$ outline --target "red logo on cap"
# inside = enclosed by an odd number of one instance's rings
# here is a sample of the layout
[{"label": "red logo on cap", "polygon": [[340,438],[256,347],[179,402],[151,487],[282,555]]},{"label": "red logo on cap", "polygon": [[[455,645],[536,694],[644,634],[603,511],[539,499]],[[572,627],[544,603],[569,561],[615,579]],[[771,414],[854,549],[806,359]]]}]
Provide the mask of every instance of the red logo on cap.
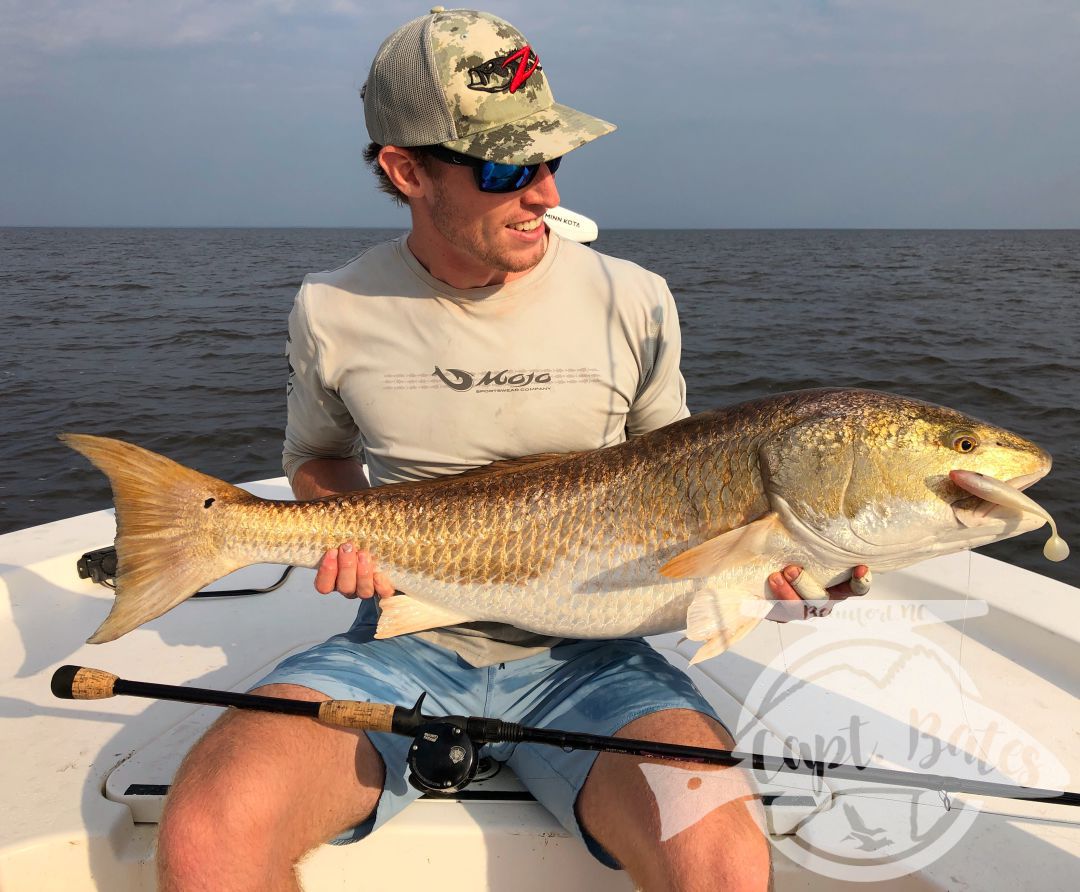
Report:
[{"label": "red logo on cap", "polygon": [[[515,93],[528,79],[533,73],[540,69],[539,57],[526,45],[520,49],[508,55],[492,59],[469,69],[470,79],[469,88],[490,93],[501,92]],[[493,84],[497,78],[498,82]]]}]

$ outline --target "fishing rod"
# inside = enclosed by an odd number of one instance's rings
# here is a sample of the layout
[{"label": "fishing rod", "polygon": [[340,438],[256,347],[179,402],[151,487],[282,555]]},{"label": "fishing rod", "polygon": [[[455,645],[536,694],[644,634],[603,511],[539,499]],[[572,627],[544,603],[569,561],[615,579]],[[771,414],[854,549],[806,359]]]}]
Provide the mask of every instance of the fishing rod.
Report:
[{"label": "fishing rod", "polygon": [[310,701],[210,689],[126,680],[101,669],[66,665],[56,669],[50,684],[56,698],[83,700],[102,699],[122,695],[303,716],[337,727],[395,734],[414,738],[408,758],[410,784],[424,792],[453,793],[465,788],[476,776],[479,748],[488,743],[528,743],[714,765],[748,767],[758,772],[802,774],[935,790],[944,794],[959,793],[1080,806],[1080,793],[840,763],[621,738],[532,727],[491,718],[464,716],[428,716],[420,712],[426,693],[411,707],[361,701]]}]

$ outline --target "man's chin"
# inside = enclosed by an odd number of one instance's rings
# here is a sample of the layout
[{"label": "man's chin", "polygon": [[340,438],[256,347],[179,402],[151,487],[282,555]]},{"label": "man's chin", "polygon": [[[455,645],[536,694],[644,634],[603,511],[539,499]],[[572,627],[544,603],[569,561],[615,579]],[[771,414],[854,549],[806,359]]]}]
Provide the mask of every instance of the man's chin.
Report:
[{"label": "man's chin", "polygon": [[543,259],[548,241],[544,239],[534,244],[518,244],[512,245],[507,249],[499,252],[499,264],[498,268],[505,272],[522,273],[531,269]]},{"label": "man's chin", "polygon": [[490,232],[476,238],[469,238],[456,231],[451,226],[447,225],[438,228],[446,240],[462,255],[496,272],[517,275],[523,274],[537,265],[544,257],[548,241],[545,237],[533,244],[514,237],[509,230]]},{"label": "man's chin", "polygon": [[502,271],[510,273],[524,273],[532,269],[539,263],[543,256],[542,252],[535,256],[528,258],[519,258],[507,261],[499,267]]}]

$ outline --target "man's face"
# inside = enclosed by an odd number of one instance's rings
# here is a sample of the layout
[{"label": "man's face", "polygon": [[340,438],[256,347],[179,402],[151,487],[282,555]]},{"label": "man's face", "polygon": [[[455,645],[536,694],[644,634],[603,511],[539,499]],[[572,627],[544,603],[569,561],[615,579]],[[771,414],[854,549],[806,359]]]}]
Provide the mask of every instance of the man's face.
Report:
[{"label": "man's face", "polygon": [[433,226],[459,262],[470,267],[508,273],[524,273],[542,260],[546,247],[546,231],[542,219],[547,210],[558,205],[559,197],[554,178],[545,164],[528,186],[515,192],[496,194],[480,192],[470,167],[448,164],[429,157],[426,164],[433,186],[430,207]]}]

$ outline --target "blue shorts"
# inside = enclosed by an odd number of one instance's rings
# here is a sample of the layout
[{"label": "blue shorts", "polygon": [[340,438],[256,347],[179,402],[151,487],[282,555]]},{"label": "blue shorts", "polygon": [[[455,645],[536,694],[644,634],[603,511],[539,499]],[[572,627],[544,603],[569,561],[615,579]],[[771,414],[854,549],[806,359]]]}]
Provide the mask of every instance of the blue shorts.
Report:
[{"label": "blue shorts", "polygon": [[[334,699],[365,700],[410,706],[425,691],[424,714],[496,717],[508,722],[609,736],[636,718],[660,710],[689,708],[721,721],[688,677],[640,638],[571,641],[534,656],[476,669],[452,651],[412,636],[374,641],[372,626],[359,620],[349,631],[309,650],[287,658],[257,685],[292,684],[314,689]],[[578,823],[574,805],[598,753],[529,744],[496,744],[485,747],[481,754],[509,764],[521,781],[567,830],[584,841],[592,854],[610,868],[620,866]],[[361,840],[422,794],[407,782],[406,758],[411,738],[384,733],[368,733],[385,766],[385,787],[370,818],[331,841],[337,845]]]}]

